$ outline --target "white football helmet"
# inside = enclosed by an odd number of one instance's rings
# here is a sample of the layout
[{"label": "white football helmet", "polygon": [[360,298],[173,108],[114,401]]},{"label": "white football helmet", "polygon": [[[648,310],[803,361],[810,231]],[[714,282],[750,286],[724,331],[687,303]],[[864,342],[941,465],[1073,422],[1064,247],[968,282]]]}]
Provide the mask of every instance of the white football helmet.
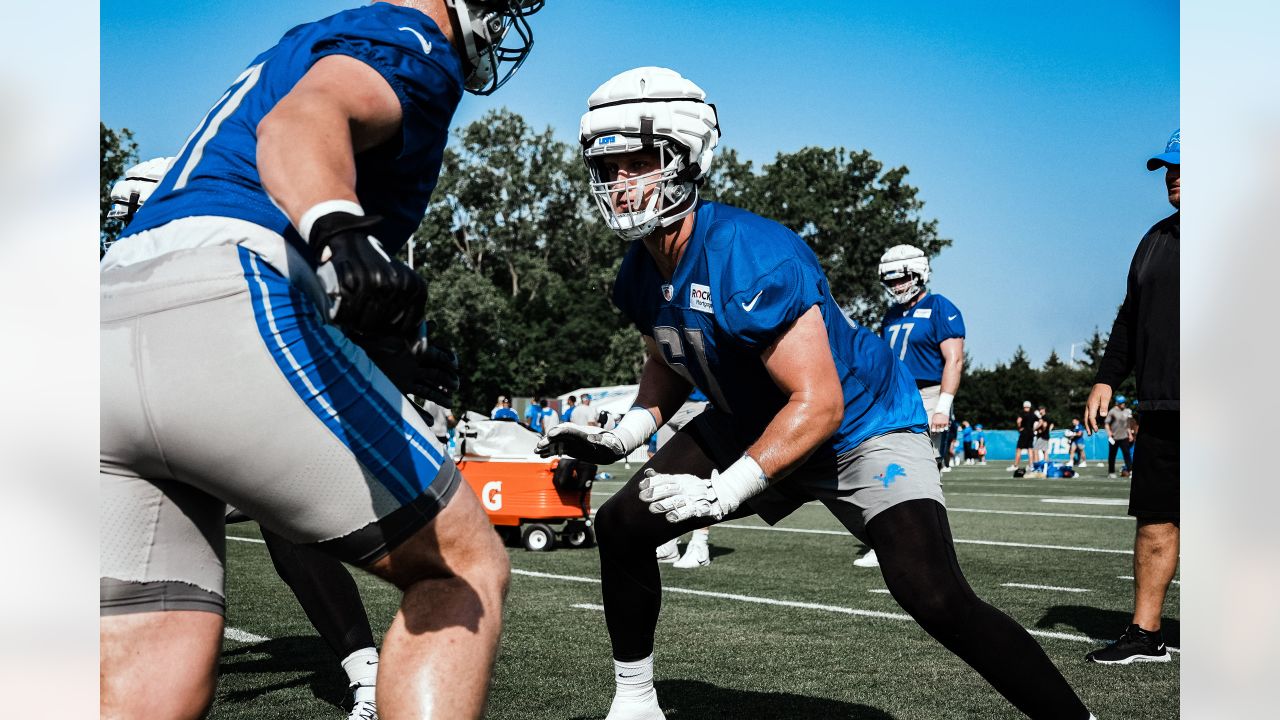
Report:
[{"label": "white football helmet", "polygon": [[[525,60],[533,46],[533,32],[526,18],[542,9],[546,0],[445,0],[445,4],[453,22],[457,35],[454,41],[458,47],[463,63],[465,89],[473,94],[489,95],[507,82]],[[513,29],[516,33],[508,44],[508,36]]]},{"label": "white football helmet", "polygon": [[[716,108],[705,101],[705,91],[673,70],[657,67],[640,67],[618,74],[599,87],[589,98],[587,111],[580,121],[580,140],[591,181],[591,192],[608,226],[626,240],[643,238],[659,227],[670,226],[696,208],[697,188],[709,169],[720,135]],[[611,156],[652,148],[658,152],[660,169],[640,176],[614,180],[605,168]],[[614,198],[625,193],[628,205],[620,212],[614,206]],[[654,185],[646,201],[643,191]]]},{"label": "white football helmet", "polygon": [[[882,255],[879,267],[879,276],[889,298],[896,304],[904,304],[909,302],[925,289],[930,276],[929,259],[921,249],[910,245],[902,244],[890,248]],[[908,276],[912,278],[912,282],[895,292],[891,287],[891,283]]]},{"label": "white football helmet", "polygon": [[[159,157],[137,164],[127,169],[122,180],[117,181],[112,187],[109,194],[112,204],[108,212],[108,218],[120,218],[127,224],[155,190],[174,158],[170,157]],[[103,251],[115,243],[114,238],[102,242]]]}]

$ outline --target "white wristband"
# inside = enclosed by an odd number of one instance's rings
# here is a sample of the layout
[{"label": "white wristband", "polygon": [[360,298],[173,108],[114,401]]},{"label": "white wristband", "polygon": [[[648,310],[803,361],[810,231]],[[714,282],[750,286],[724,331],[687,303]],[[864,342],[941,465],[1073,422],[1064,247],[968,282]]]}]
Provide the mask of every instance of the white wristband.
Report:
[{"label": "white wristband", "polygon": [[634,450],[647,442],[648,438],[657,430],[657,424],[652,414],[646,408],[633,407],[626,413],[612,430],[606,431],[613,433],[622,443],[625,450],[624,455],[628,455]]},{"label": "white wristband", "polygon": [[727,515],[737,509],[743,501],[763,492],[769,486],[769,480],[758,464],[751,456],[744,454],[741,458],[726,469],[723,473],[713,474],[711,478],[711,484],[722,513]]},{"label": "white wristband", "polygon": [[317,219],[333,212],[344,212],[354,215],[363,217],[365,214],[360,204],[351,200],[333,199],[317,203],[303,213],[297,225],[297,229],[303,240],[309,243],[311,230]]},{"label": "white wristband", "polygon": [[949,417],[951,411],[954,398],[953,394],[944,392],[940,392],[934,411],[935,414],[941,413]]}]

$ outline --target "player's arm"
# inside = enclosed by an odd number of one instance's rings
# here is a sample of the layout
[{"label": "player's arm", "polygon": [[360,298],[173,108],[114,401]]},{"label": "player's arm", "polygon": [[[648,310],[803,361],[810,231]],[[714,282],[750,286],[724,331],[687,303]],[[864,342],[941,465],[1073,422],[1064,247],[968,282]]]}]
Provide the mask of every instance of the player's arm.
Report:
[{"label": "player's arm", "polygon": [[759,439],[748,449],[747,454],[754,458],[766,476],[773,481],[784,477],[802,462],[838,429],[844,413],[843,392],[830,348],[827,330],[819,307],[813,306],[797,319],[762,355],[766,371],[787,398],[787,403],[767,426]]},{"label": "player's arm", "polygon": [[392,260],[370,231],[381,219],[366,215],[356,198],[355,154],[395,138],[402,124],[401,102],[386,80],[373,68],[349,56],[333,55],[319,59],[257,126],[257,165],[264,188],[309,245],[319,266],[317,271],[332,302],[329,313],[332,320],[347,329],[378,335],[413,337],[423,316],[427,292],[425,281],[404,264]]},{"label": "player's arm", "polygon": [[964,337],[947,338],[939,344],[939,349],[944,361],[944,366],[941,380],[939,400],[930,422],[930,429],[935,432],[940,432],[946,429],[950,422],[951,405],[958,390],[963,371],[964,357]]},{"label": "player's arm", "polygon": [[330,55],[318,60],[293,88],[260,122],[257,129],[257,164],[265,190],[301,232],[304,214],[319,203],[334,200],[344,200],[357,204],[355,155],[393,138],[400,129],[402,111],[399,99],[385,79],[375,70],[357,59],[343,55]]},{"label": "player's arm", "polygon": [[599,426],[585,427],[572,423],[564,423],[552,428],[536,446],[535,451],[541,456],[566,455],[597,464],[609,464],[620,460],[645,443],[661,424],[679,409],[691,391],[691,384],[675,372],[662,361],[657,343],[650,336],[643,336],[648,354],[643,368],[635,405],[609,430],[602,430]]},{"label": "player's arm", "polygon": [[743,456],[722,472],[714,471],[709,479],[683,474],[657,474],[650,468],[640,484],[640,500],[649,503],[651,512],[664,514],[668,521],[676,523],[692,517],[711,517],[721,519],[738,508],[743,501],[760,493],[773,481],[783,477],[799,465],[838,428],[843,416],[843,394],[820,309],[813,305],[761,354],[765,367],[774,382],[787,398],[787,402]]}]

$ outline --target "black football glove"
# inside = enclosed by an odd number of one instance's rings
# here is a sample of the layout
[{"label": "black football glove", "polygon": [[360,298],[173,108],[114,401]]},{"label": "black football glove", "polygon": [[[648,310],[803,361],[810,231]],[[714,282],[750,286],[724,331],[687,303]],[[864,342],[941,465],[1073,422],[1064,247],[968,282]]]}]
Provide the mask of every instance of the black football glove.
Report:
[{"label": "black football glove", "polygon": [[445,407],[451,407],[452,397],[459,387],[459,373],[457,357],[450,349],[429,343],[429,335],[434,323],[427,323],[426,333],[411,343],[400,336],[375,336],[357,332],[348,333],[352,340],[363,349],[374,363],[402,393],[424,399]]},{"label": "black football glove", "polygon": [[320,264],[317,272],[331,300],[330,320],[346,329],[373,335],[414,337],[425,310],[427,287],[425,280],[405,265],[390,258],[377,239],[367,232],[382,219],[376,216],[358,216],[344,212],[331,212],[316,220],[311,229],[309,240]]}]

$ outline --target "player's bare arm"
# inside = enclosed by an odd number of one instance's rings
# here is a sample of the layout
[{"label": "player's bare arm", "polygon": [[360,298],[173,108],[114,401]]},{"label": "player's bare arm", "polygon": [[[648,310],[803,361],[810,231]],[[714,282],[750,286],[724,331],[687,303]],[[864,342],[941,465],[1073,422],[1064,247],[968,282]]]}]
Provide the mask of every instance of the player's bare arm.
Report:
[{"label": "player's bare arm", "polygon": [[[939,344],[939,348],[944,360],[944,365],[939,392],[954,397],[958,391],[963,370],[964,360],[964,337],[946,339]],[[950,423],[949,413],[935,412],[930,421],[930,431],[939,432],[946,430]]]},{"label": "player's bare arm", "polygon": [[766,369],[775,383],[788,397],[788,402],[769,424],[759,439],[747,450],[771,481],[779,480],[800,464],[839,427],[844,412],[843,393],[830,348],[827,332],[820,309],[814,305],[790,326],[762,355]]},{"label": "player's bare arm", "polygon": [[316,62],[297,84],[258,125],[257,162],[264,188],[295,225],[299,226],[304,213],[318,203],[329,200],[356,200],[355,155],[389,140],[399,131],[402,117],[401,105],[394,91],[379,73],[364,63],[348,56],[330,55]]}]

